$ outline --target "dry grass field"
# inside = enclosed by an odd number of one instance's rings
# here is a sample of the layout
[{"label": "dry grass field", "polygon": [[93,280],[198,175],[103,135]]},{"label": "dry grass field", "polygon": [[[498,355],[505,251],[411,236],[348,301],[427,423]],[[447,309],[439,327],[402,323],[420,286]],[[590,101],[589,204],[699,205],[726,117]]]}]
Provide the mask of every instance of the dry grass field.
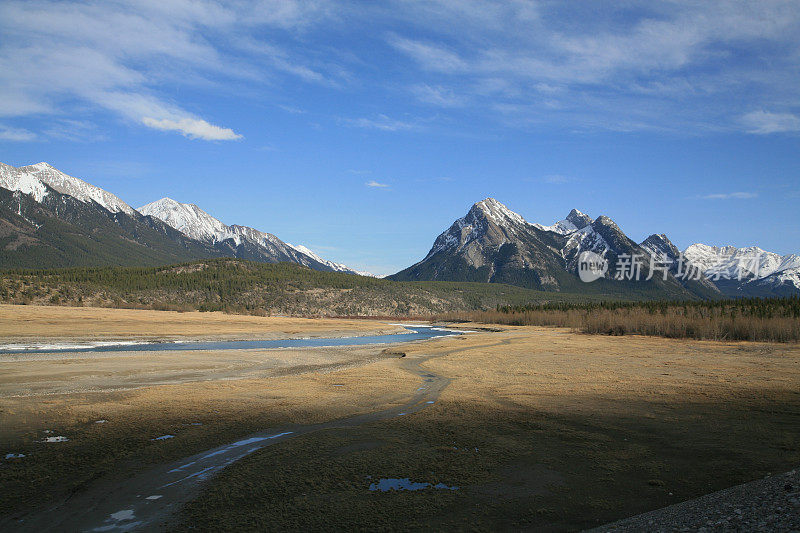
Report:
[{"label": "dry grass field", "polygon": [[[424,528],[577,530],[669,504],[738,483],[793,468],[800,463],[800,345],[699,341],[634,336],[616,337],[582,335],[566,329],[509,326],[500,332],[483,332],[403,346],[200,353],[159,355],[139,360],[129,355],[63,358],[0,363],[0,391],[0,454],[25,453],[25,458],[0,461],[1,516],[16,515],[102,481],[123,482],[131,473],[205,450],[257,431],[290,424],[330,420],[402,403],[420,386],[419,378],[404,371],[397,356],[434,356],[422,366],[452,380],[435,403],[417,413],[352,428],[320,431],[267,447],[231,466],[207,483],[201,496],[183,511],[174,529],[259,529],[288,530]],[[269,331],[260,318],[202,314],[194,325],[192,314],[149,312],[155,329],[168,320],[184,321],[182,333],[200,331],[202,319],[217,320],[216,335],[247,335],[245,321],[257,320],[251,331],[304,335],[296,320]],[[446,484],[459,490],[370,492],[369,483],[383,477]],[[68,338],[73,318],[33,311],[25,328]],[[99,309],[109,323],[96,319],[95,330],[123,336],[125,319],[114,310]],[[349,332],[351,321],[330,320],[311,331]],[[68,436],[69,442],[42,444],[46,436]],[[141,319],[134,334],[149,331],[147,320]],[[161,442],[150,440],[166,433],[175,437]],[[3,319],[3,332],[15,329]]]},{"label": "dry grass field", "polygon": [[387,325],[386,321],[370,320],[312,319],[289,317],[268,317],[226,314],[221,312],[183,312],[81,307],[18,305],[0,304],[0,344],[19,340],[36,341],[52,339],[115,339],[150,338],[168,339],[181,337],[227,339],[271,339],[301,337],[336,337],[352,335],[367,335],[399,332],[402,328]]},{"label": "dry grass field", "polygon": [[[347,430],[331,430],[267,448],[225,470],[185,512],[181,529],[310,530],[349,529],[435,529],[575,531],[674,503],[734,484],[796,467],[800,462],[800,349],[797,345],[707,342],[640,337],[597,337],[548,328],[523,327],[406,347],[407,354],[441,354],[424,364],[427,369],[453,379],[434,406],[413,415]],[[371,483],[382,477],[459,486],[457,491],[438,490],[375,492],[368,490]]]}]

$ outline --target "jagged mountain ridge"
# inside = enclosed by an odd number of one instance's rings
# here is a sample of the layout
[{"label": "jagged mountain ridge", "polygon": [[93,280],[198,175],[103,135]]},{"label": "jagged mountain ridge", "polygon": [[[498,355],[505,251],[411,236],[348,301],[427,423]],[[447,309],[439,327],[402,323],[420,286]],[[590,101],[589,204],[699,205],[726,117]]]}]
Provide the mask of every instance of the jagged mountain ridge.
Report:
[{"label": "jagged mountain ridge", "polygon": [[[632,291],[652,293],[652,297],[674,297],[711,296],[707,287],[685,287],[671,276],[668,280],[655,279],[637,284],[626,280],[614,281],[616,258],[623,254],[646,254],[645,250],[627,237],[611,219],[601,216],[594,220],[577,210],[573,210],[566,219],[550,226],[528,223],[524,218],[493,198],[488,198],[473,205],[467,214],[453,223],[449,229],[437,237],[432,248],[423,260],[389,278],[399,280],[434,280],[500,282],[543,290],[622,293]],[[584,251],[592,251],[605,256],[612,267],[604,278],[592,284],[582,283],[577,276],[579,254]]]},{"label": "jagged mountain ridge", "polygon": [[35,195],[0,187],[0,268],[52,268],[98,266],[151,266],[221,256],[215,250],[189,238],[163,223],[135,212],[131,215],[124,212],[112,213],[95,202],[85,202],[45,185],[38,202]]},{"label": "jagged mountain ridge", "polygon": [[[370,275],[321,258],[306,247],[287,244],[275,236],[246,226],[228,226],[191,204],[181,204],[168,199],[159,200],[164,204],[160,210],[155,209],[156,201],[142,209],[152,208],[152,212],[141,213],[111,193],[77,178],[68,175],[46,163],[17,167],[0,163],[0,188],[13,194],[3,196],[5,209],[2,213],[0,236],[5,243],[0,266],[49,267],[107,265],[147,265],[211,257],[230,256],[264,262],[292,262],[317,270]],[[92,242],[66,244],[61,234],[36,235],[42,225],[59,226],[51,217],[68,224],[58,229],[79,239],[87,239]],[[117,255],[107,255],[101,247],[119,248]],[[36,213],[36,223],[24,217],[23,206],[27,212]],[[116,227],[109,227],[104,221],[106,212]],[[158,253],[143,252],[148,247],[158,249]],[[97,262],[83,250],[92,250]],[[23,249],[28,251],[29,258],[19,252]],[[17,214],[10,210],[15,201]],[[25,201],[21,196],[27,196],[33,203]],[[116,243],[116,238],[127,242]],[[156,240],[149,244],[148,238]]]},{"label": "jagged mountain ridge", "polygon": [[795,294],[800,291],[800,257],[796,254],[781,255],[767,251],[755,246],[740,248],[729,246],[718,247],[697,243],[687,247],[683,255],[699,268],[726,295],[736,297],[740,296],[785,295]]},{"label": "jagged mountain ridge", "polygon": [[[449,229],[437,237],[432,248],[423,260],[389,277],[398,280],[439,280],[504,282],[522,286],[549,290],[614,291],[626,286],[629,290],[648,290],[666,297],[716,297],[730,293],[727,287],[703,276],[683,276],[686,267],[679,266],[680,250],[663,234],[653,234],[640,244],[630,239],[613,220],[603,215],[594,219],[574,208],[565,219],[548,226],[529,223],[521,216],[494,199],[488,198],[473,205],[465,217],[456,220]],[[581,283],[577,277],[579,256],[587,250],[606,257],[609,267],[604,277],[592,284]],[[635,287],[625,280],[616,280],[618,264],[622,264],[621,257],[635,255],[643,258],[641,266],[641,280]],[[793,278],[785,268],[770,283],[787,285],[787,278]],[[666,269],[659,260],[663,256],[674,261]],[[797,256],[786,256],[781,264],[792,265]],[[651,281],[646,279],[650,274],[650,265],[654,266]],[[706,270],[695,265],[694,269]]]},{"label": "jagged mountain ridge", "polygon": [[264,262],[293,262],[317,270],[343,272],[362,275],[370,275],[349,268],[344,265],[325,260],[304,246],[295,246],[285,242],[272,234],[263,232],[250,227],[237,225],[227,225],[193,204],[181,203],[169,198],[163,198],[138,208],[139,212],[160,220],[191,238],[213,246],[224,253],[228,253],[236,257]]}]

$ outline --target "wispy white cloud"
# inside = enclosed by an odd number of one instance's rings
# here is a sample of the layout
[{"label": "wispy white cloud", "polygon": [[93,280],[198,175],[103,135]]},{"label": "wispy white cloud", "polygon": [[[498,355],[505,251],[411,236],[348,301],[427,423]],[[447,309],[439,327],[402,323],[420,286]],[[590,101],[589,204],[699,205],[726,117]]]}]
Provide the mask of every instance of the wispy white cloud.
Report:
[{"label": "wispy white cloud", "polygon": [[396,131],[413,129],[417,127],[414,123],[393,119],[383,114],[381,114],[373,118],[345,119],[345,123],[352,126],[361,128],[372,129],[395,132]]},{"label": "wispy white cloud", "polygon": [[37,136],[36,134],[28,130],[19,128],[12,128],[0,125],[0,140],[7,141],[23,142],[36,140]]},{"label": "wispy white cloud", "polygon": [[761,110],[748,113],[742,117],[742,121],[749,133],[758,134],[766,134],[790,132],[796,132],[800,131],[800,117],[791,113],[775,113]]},{"label": "wispy white cloud", "polygon": [[[768,0],[757,3],[708,1],[634,4],[608,9],[589,3],[566,5],[540,2],[467,2],[443,0],[408,4],[416,27],[414,32],[395,31],[387,36],[387,43],[416,64],[435,84],[437,92],[472,102],[475,107],[494,110],[502,121],[510,125],[540,125],[625,131],[662,130],[693,134],[702,131],[741,130],[740,116],[754,104],[772,107],[775,103],[797,102],[800,95],[800,13],[790,1]],[[791,117],[769,117],[768,123],[749,127],[756,132],[786,131],[796,126]],[[419,88],[434,85],[417,81],[409,87],[420,101],[428,103],[437,96]]]},{"label": "wispy white cloud", "polygon": [[164,119],[157,119],[149,117],[145,117],[141,120],[143,124],[154,129],[169,131],[176,131],[187,137],[194,139],[213,140],[231,140],[242,139],[241,135],[228,128],[223,128],[210,124],[204,120],[200,119],[192,119],[186,118],[178,120]]},{"label": "wispy white cloud", "polygon": [[370,180],[364,184],[368,187],[373,188],[389,188],[389,185],[385,183],[380,183],[374,180]]},{"label": "wispy white cloud", "polygon": [[[210,0],[158,2],[153,0],[89,2],[62,2],[50,0],[10,0],[0,5],[0,116],[25,116],[33,114],[63,114],[69,109],[88,104],[117,113],[135,123],[157,129],[177,132],[187,137],[208,140],[231,140],[241,138],[240,134],[186,109],[160,89],[165,82],[174,85],[219,83],[223,80],[259,80],[282,73],[311,83],[325,81],[325,75],[307,64],[304,59],[266,41],[250,38],[266,28],[301,31],[317,21],[333,16],[330,3],[289,0],[247,0],[235,3],[223,3]],[[257,44],[262,48],[257,55],[252,49]]]},{"label": "wispy white cloud", "polygon": [[[364,111],[335,111],[335,115],[368,116],[360,119],[340,120],[340,124],[387,131],[415,130],[419,123],[389,116],[406,116],[409,93],[415,102],[440,108],[438,119],[465,113],[484,116],[504,126],[625,131],[653,130],[687,134],[710,131],[747,131],[760,134],[798,131],[800,91],[800,13],[795,2],[783,0],[638,3],[614,5],[507,0],[389,0],[383,3],[350,4],[333,0],[208,0],[75,2],[51,0],[5,0],[0,9],[0,116],[66,116],[76,109],[107,110],[137,125],[157,124],[174,132],[200,139],[235,139],[240,133],[236,124],[225,124],[213,107],[182,99],[183,87],[217,90],[219,95],[260,94],[284,80],[342,91],[354,89],[385,106]],[[303,109],[284,97],[272,103],[291,113]],[[354,30],[365,38],[352,40]],[[195,126],[176,127],[185,121]]]},{"label": "wispy white cloud", "polygon": [[733,192],[731,193],[717,193],[700,196],[699,198],[709,200],[716,200],[739,199],[752,199],[758,196],[756,193],[748,192]]},{"label": "wispy white cloud", "polygon": [[442,107],[460,107],[466,105],[469,101],[466,95],[456,94],[453,89],[447,87],[437,86],[433,86],[426,84],[412,86],[411,92],[422,102]]}]

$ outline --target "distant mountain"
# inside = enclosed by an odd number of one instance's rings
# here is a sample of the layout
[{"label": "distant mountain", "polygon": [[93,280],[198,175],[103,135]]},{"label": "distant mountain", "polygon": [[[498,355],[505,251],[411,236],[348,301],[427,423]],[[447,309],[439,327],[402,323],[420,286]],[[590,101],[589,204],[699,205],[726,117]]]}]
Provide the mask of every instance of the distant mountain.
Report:
[{"label": "distant mountain", "polygon": [[[217,251],[187,237],[163,223],[133,211],[130,215],[124,212],[111,212],[94,201],[85,202],[69,195],[63,194],[40,182],[33,182],[26,176],[17,176],[16,185],[23,189],[14,191],[0,186],[0,268],[51,268],[85,266],[110,266],[114,265],[151,266],[219,256]],[[21,191],[32,190],[28,194]]]},{"label": "distant mountain", "polygon": [[796,254],[781,255],[755,247],[738,248],[731,246],[716,247],[699,243],[689,246],[684,252],[684,256],[695,265],[727,296],[733,297],[746,296],[782,296],[800,293],[800,257]]},{"label": "distant mountain", "polygon": [[305,247],[289,245],[273,235],[243,226],[228,226],[192,204],[182,204],[167,198],[149,204],[138,211],[111,193],[60,171],[45,162],[17,168],[0,162],[0,268],[18,267],[33,268],[114,265],[156,265],[188,260],[228,256],[263,262],[293,262],[316,270],[368,275],[322,258]]},{"label": "distant mountain", "polygon": [[681,262],[681,252],[669,239],[664,233],[651,235],[641,243],[641,247],[645,250],[653,257],[659,259],[666,258],[669,263],[669,272],[683,285],[690,289],[697,290],[697,289],[687,285],[699,285],[712,294],[721,292],[719,288],[709,279],[703,273],[703,269],[687,260],[688,258],[683,253],[683,262]]},{"label": "distant mountain", "polygon": [[[437,280],[497,282],[544,290],[617,294],[646,293],[653,297],[713,297],[719,294],[715,287],[700,283],[679,281],[669,272],[664,280],[660,274],[647,281],[650,261],[644,261],[641,267],[642,281],[616,280],[618,259],[627,255],[638,255],[649,259],[650,253],[626,236],[610,218],[601,216],[594,220],[577,210],[572,210],[565,219],[550,226],[528,223],[524,218],[493,198],[488,198],[473,205],[465,216],[455,221],[451,227],[437,238],[427,256],[421,261],[389,278],[397,280]],[[593,252],[604,257],[608,261],[609,269],[602,278],[592,283],[582,283],[577,276],[581,252]]]},{"label": "distant mountain", "polygon": [[139,212],[160,220],[189,237],[209,245],[225,255],[262,262],[293,262],[317,270],[343,272],[362,275],[370,275],[349,268],[344,265],[325,260],[304,246],[294,246],[281,240],[273,234],[262,232],[251,227],[235,225],[228,226],[193,204],[181,203],[169,198],[163,198],[139,208]]},{"label": "distant mountain", "polygon": [[34,165],[20,167],[16,170],[22,173],[30,174],[60,193],[68,195],[84,202],[93,201],[113,213],[123,212],[129,215],[134,215],[135,211],[132,207],[113,194],[77,178],[68,175],[58,170],[44,161]]}]

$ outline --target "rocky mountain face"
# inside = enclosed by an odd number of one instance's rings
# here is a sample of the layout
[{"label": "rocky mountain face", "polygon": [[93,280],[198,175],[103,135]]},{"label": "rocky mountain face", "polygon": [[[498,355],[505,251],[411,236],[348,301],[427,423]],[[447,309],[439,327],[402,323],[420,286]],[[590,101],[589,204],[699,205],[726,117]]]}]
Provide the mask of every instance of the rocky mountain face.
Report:
[{"label": "rocky mountain face", "polygon": [[262,262],[293,262],[316,270],[342,272],[364,275],[369,274],[356,271],[340,264],[325,260],[304,246],[294,246],[283,241],[272,234],[263,232],[247,226],[233,225],[228,226],[193,204],[181,203],[169,198],[163,198],[137,209],[140,213],[160,220],[189,237],[213,247],[224,255]]},{"label": "rocky mountain face", "polygon": [[325,260],[304,247],[287,244],[275,236],[244,226],[228,226],[192,204],[182,204],[167,198],[149,204],[137,210],[109,192],[64,173],[45,163],[21,167],[15,167],[0,163],[0,268],[9,267],[45,268],[50,267],[114,265],[152,265],[211,257],[234,257],[263,262],[292,262],[317,270],[363,274],[340,264]]},{"label": "rocky mountain face", "polygon": [[[717,292],[714,288],[680,283],[669,273],[666,280],[659,277],[647,280],[650,265],[646,262],[640,266],[642,281],[615,280],[617,260],[620,256],[635,254],[650,257],[648,252],[626,236],[612,220],[604,216],[593,220],[587,215],[573,209],[566,218],[550,226],[529,223],[522,217],[491,197],[473,205],[465,217],[456,220],[449,229],[437,237],[431,250],[423,260],[389,278],[399,280],[436,280],[498,282],[550,291],[627,293],[634,292],[662,297],[684,297],[699,296],[708,297]],[[593,283],[584,283],[577,277],[581,253],[589,251],[602,256],[608,261],[609,269],[602,278]]]},{"label": "rocky mountain face", "polygon": [[[449,229],[437,237],[432,248],[423,260],[389,278],[400,280],[438,280],[500,282],[544,290],[638,294],[657,297],[695,297],[712,298],[724,295],[789,294],[800,292],[800,283],[793,285],[798,276],[796,256],[763,255],[764,263],[769,265],[757,279],[751,276],[747,290],[733,291],[731,284],[714,280],[710,275],[713,268],[719,268],[715,260],[721,253],[705,250],[705,256],[697,253],[703,245],[693,245],[684,254],[663,234],[653,234],[640,244],[630,239],[614,221],[604,215],[594,219],[574,208],[565,219],[548,226],[529,223],[495,199],[488,198],[473,205],[465,217],[456,220]],[[581,282],[578,276],[580,260],[584,252],[593,252],[606,260],[608,269],[599,280],[591,283]],[[638,281],[633,280],[636,269],[628,264],[631,257],[638,257]]]},{"label": "rocky mountain face", "polygon": [[137,213],[111,212],[93,201],[85,202],[45,185],[35,188],[35,195],[0,187],[0,268],[59,268],[63,267],[124,265],[131,266],[151,266],[219,256],[216,250],[189,238],[163,223]]},{"label": "rocky mountain face", "polygon": [[548,290],[558,290],[570,277],[564,270],[559,254],[560,234],[539,229],[527,223],[522,217],[494,199],[489,198],[473,205],[466,216],[455,221],[451,227],[436,239],[430,251],[422,261],[390,277],[397,280],[439,280],[507,283],[527,287]]}]

